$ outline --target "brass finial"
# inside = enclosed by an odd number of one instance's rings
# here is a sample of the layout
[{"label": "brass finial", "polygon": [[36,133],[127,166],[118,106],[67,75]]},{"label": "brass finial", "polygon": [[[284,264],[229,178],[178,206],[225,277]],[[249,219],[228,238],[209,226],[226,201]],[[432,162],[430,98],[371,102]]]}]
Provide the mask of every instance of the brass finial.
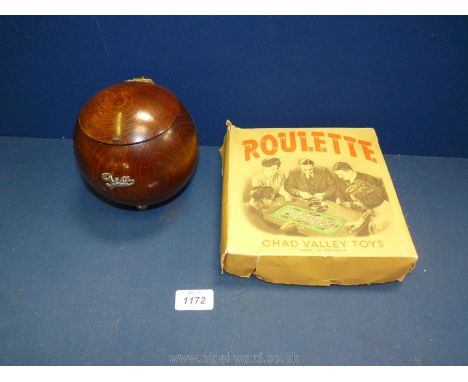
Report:
[{"label": "brass finial", "polygon": [[134,78],[124,81],[127,82],[143,82],[150,83],[154,84],[155,83],[152,79],[141,76],[141,77]]}]

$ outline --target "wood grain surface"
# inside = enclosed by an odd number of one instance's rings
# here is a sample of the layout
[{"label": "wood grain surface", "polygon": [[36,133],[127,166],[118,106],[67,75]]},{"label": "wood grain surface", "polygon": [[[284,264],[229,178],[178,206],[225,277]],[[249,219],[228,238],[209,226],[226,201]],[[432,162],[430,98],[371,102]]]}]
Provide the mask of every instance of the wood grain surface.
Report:
[{"label": "wood grain surface", "polygon": [[86,135],[100,142],[117,145],[121,145],[139,143],[151,139],[167,130],[173,124],[180,113],[180,104],[175,95],[168,90],[154,83],[135,80],[113,85],[103,90],[90,99],[83,107],[78,118],[78,124]]},{"label": "wood grain surface", "polygon": [[[82,174],[92,188],[110,200],[127,205],[141,207],[162,202],[177,193],[187,182],[194,171],[198,154],[198,144],[196,131],[192,120],[188,112],[176,98],[174,103],[172,97],[160,91],[157,85],[129,82],[112,86],[99,94],[105,93],[104,98],[106,102],[100,103],[98,107],[93,109],[93,101],[85,105],[75,128],[74,147],[75,156]],[[120,107],[124,116],[121,128],[121,140],[113,145],[112,137],[113,120],[119,113]],[[111,187],[102,174],[111,174],[114,179],[121,180],[126,177],[134,183],[129,185]],[[138,124],[136,117],[127,116],[145,112],[156,123]],[[156,101],[154,97],[154,90],[159,94],[165,94]],[[110,102],[109,112],[102,106]],[[122,94],[133,95],[124,98]],[[132,143],[123,145],[122,141]],[[115,104],[109,101],[115,99]]]}]

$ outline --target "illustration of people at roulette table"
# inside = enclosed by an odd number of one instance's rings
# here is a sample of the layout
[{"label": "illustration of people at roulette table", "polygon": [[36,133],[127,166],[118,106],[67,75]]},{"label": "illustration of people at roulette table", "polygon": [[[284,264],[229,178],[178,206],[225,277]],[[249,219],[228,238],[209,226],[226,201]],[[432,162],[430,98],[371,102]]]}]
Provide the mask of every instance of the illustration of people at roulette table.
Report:
[{"label": "illustration of people at roulette table", "polygon": [[336,162],[332,172],[329,168],[316,165],[311,159],[301,159],[298,163],[299,167],[291,169],[287,177],[280,170],[281,160],[275,157],[262,160],[262,171],[258,172],[249,180],[244,197],[244,204],[251,223],[265,231],[308,236],[359,236],[372,235],[385,229],[390,225],[391,215],[387,212],[391,210],[381,179],[356,171],[346,162]]}]

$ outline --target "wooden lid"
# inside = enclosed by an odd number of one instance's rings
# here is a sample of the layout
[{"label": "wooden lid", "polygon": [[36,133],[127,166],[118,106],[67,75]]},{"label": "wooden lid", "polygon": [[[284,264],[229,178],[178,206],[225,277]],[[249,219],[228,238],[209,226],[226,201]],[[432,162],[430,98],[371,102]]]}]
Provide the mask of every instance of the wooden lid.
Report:
[{"label": "wooden lid", "polygon": [[173,124],[180,112],[180,104],[175,95],[168,90],[156,84],[151,79],[138,78],[114,85],[103,90],[90,99],[81,110],[78,120],[78,125],[86,135],[93,139],[106,144],[123,145],[138,143],[151,139],[163,133]]}]

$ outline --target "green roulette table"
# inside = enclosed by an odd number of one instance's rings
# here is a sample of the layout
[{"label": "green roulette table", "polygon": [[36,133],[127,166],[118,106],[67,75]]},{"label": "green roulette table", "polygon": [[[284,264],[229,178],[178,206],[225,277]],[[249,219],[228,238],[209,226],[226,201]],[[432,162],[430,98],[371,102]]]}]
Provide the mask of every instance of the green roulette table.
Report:
[{"label": "green roulette table", "polygon": [[307,201],[298,199],[290,202],[276,202],[269,208],[263,211],[263,218],[267,221],[287,231],[292,227],[299,233],[309,236],[348,236],[357,234],[346,231],[345,224],[350,221],[354,221],[359,219],[361,212],[347,208],[332,201],[325,201],[328,206],[326,210],[318,212],[309,208]]}]

